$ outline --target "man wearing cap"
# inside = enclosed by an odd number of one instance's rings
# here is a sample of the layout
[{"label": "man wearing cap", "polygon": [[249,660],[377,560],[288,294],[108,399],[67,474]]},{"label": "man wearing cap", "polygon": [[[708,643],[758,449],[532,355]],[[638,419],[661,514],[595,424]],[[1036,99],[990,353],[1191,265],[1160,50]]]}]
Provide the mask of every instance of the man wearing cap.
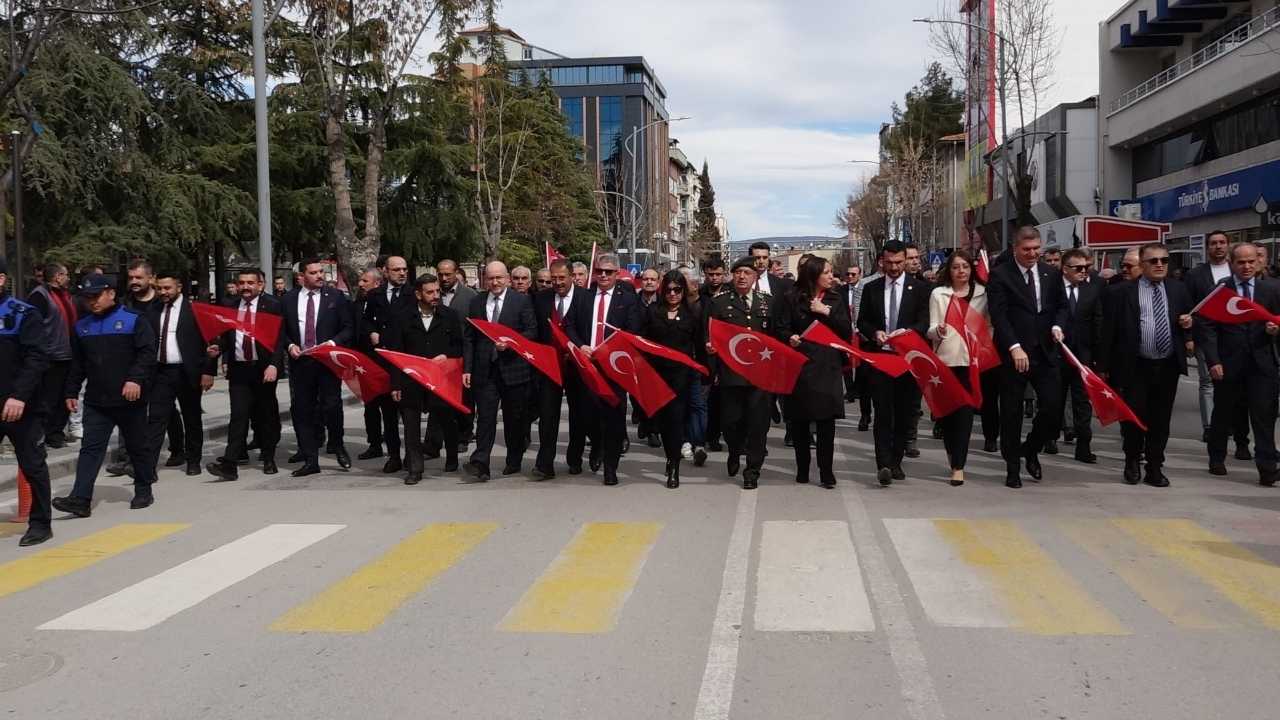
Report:
[{"label": "man wearing cap", "polygon": [[[39,544],[51,538],[50,483],[44,444],[39,392],[42,377],[49,363],[46,351],[46,331],[40,312],[32,306],[10,297],[0,301],[0,398],[4,399],[0,414],[0,438],[7,437],[13,443],[19,466],[33,493],[28,529],[19,542],[21,547]],[[4,290],[7,280],[7,266],[0,260],[0,293]]]},{"label": "man wearing cap", "polygon": [[72,365],[64,393],[69,411],[76,411],[81,386],[87,381],[83,422],[84,434],[77,464],[75,482],[71,495],[52,499],[52,507],[80,518],[89,517],[95,481],[103,462],[111,432],[118,427],[133,465],[135,494],[130,504],[131,509],[144,509],[154,502],[152,487],[156,476],[155,457],[147,447],[147,409],[145,391],[152,381],[157,360],[157,339],[150,323],[137,313],[116,303],[116,292],[106,275],[88,275],[83,281],[80,292],[86,299],[88,313],[76,323],[72,344]]}]

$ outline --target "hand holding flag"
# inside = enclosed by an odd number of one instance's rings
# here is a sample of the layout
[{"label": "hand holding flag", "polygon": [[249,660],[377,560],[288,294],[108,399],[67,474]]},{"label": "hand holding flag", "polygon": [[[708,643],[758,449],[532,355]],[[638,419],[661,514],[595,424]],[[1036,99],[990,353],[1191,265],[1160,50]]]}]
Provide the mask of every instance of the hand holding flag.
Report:
[{"label": "hand holding flag", "polygon": [[889,336],[889,344],[905,361],[934,417],[946,417],[963,407],[973,405],[972,397],[956,377],[954,373],[933,351],[926,340],[916,332],[908,330],[898,330]]},{"label": "hand holding flag", "polygon": [[1280,316],[1274,315],[1257,303],[1234,292],[1224,284],[1219,284],[1190,312],[1222,324],[1240,324],[1257,321],[1280,324]]},{"label": "hand holding flag", "polygon": [[610,325],[605,325],[613,330],[615,335],[620,335],[635,348],[645,353],[681,364],[694,370],[707,377],[710,373],[708,369],[686,354],[659,344],[637,335],[625,331]]},{"label": "hand holding flag", "polygon": [[301,356],[315,359],[341,379],[353,393],[359,397],[362,403],[366,403],[390,391],[390,377],[386,370],[364,354],[348,348],[326,343],[315,346],[303,352]]},{"label": "hand holding flag", "polygon": [[647,416],[652,418],[669,402],[675,397],[674,393],[658,373],[622,335],[615,333],[595,348],[591,356],[599,365],[601,371],[636,399]]},{"label": "hand holding flag", "polygon": [[551,322],[550,327],[554,343],[564,352],[567,353],[577,368],[584,385],[594,394],[612,407],[619,405],[620,399],[600,372],[586,355],[575,345],[568,338],[557,322]]},{"label": "hand holding flag", "polygon": [[712,318],[709,325],[709,340],[718,357],[732,370],[756,387],[771,393],[789,395],[793,390],[802,369],[808,358],[774,337],[743,327]]},{"label": "hand holding flag", "polygon": [[508,326],[476,318],[468,318],[469,322],[478,330],[496,344],[502,343],[518,354],[536,369],[558,385],[563,385],[559,360],[555,348],[529,340]]},{"label": "hand holding flag", "polygon": [[463,401],[463,387],[462,383],[463,363],[462,358],[448,358],[436,359],[382,349],[375,349],[378,353],[420,385],[460,412],[468,415],[472,412]]}]

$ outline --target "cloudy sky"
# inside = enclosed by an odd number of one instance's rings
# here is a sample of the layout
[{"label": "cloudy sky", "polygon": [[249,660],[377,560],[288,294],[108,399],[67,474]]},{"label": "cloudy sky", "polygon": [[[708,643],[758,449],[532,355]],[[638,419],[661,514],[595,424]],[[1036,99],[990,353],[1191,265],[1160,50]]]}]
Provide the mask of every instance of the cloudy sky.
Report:
[{"label": "cloudy sky", "polygon": [[[781,235],[834,235],[833,217],[853,183],[874,166],[849,164],[846,160],[875,158],[879,124],[889,118],[889,103],[899,99],[923,74],[931,58],[926,27],[909,21],[936,13],[939,0],[827,0],[648,0],[629,4],[594,0],[505,0],[499,20],[532,43],[571,57],[644,55],[668,91],[667,107],[672,116],[690,115],[693,119],[673,124],[672,134],[693,162],[709,161],[719,210],[727,216],[733,239]],[[1080,100],[1097,92],[1097,23],[1119,7],[1123,0],[1051,0],[1064,37],[1052,103]]]}]

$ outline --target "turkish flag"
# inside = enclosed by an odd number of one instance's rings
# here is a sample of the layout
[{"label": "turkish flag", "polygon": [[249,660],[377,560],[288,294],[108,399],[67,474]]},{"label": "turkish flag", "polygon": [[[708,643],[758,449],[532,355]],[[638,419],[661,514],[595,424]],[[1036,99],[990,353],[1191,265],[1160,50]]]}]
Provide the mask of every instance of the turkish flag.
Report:
[{"label": "turkish flag", "polygon": [[853,361],[854,366],[859,362],[866,362],[874,368],[895,378],[899,377],[908,371],[907,364],[898,356],[886,353],[871,353],[859,349],[841,339],[829,327],[816,320],[799,336],[804,340],[818,344],[828,346],[846,353]]},{"label": "turkish flag", "polygon": [[1223,324],[1241,324],[1251,322],[1271,322],[1280,324],[1280,317],[1272,314],[1260,305],[1233,291],[1225,285],[1217,285],[1192,311],[1210,320]]},{"label": "turkish flag", "polygon": [[463,401],[463,360],[459,358],[443,358],[437,359],[381,349],[376,349],[378,353],[420,385],[460,412],[469,415],[471,411]]},{"label": "turkish flag", "polygon": [[580,377],[588,389],[611,406],[617,407],[620,399],[609,384],[579,347],[574,345],[557,323],[553,321],[550,325],[553,340],[560,349],[567,354],[578,369]]},{"label": "turkish flag", "polygon": [[990,265],[986,249],[982,248],[979,252],[978,260],[976,264],[975,271],[976,276],[979,281],[985,284],[989,281],[989,269]]},{"label": "turkish flag", "polygon": [[647,417],[652,418],[669,402],[675,397],[674,393],[658,373],[630,343],[616,333],[593,350],[592,356],[602,372],[636,399]]},{"label": "turkish flag", "polygon": [[193,302],[191,306],[200,332],[206,342],[212,342],[227,331],[242,331],[271,352],[275,349],[281,325],[281,316],[260,311],[253,314],[253,324],[239,320],[240,307],[233,308],[204,303]]},{"label": "turkish flag", "polygon": [[1064,343],[1060,343],[1060,348],[1063,354],[1079,373],[1094,410],[1094,415],[1104,427],[1118,420],[1132,422],[1145,432],[1147,427],[1117,393],[1113,390],[1095,373],[1080,362]]},{"label": "turkish flag", "polygon": [[945,322],[953,331],[961,334],[966,344],[970,360],[969,367],[969,383],[973,406],[980,409],[983,403],[983,397],[981,385],[981,373],[1000,365],[1000,360],[993,341],[990,326],[981,314],[973,311],[966,300],[953,294],[946,311]]},{"label": "turkish flag", "polygon": [[366,403],[390,391],[390,377],[387,371],[370,358],[359,352],[352,349],[330,344],[316,345],[301,355],[313,358],[325,366],[345,383],[352,392],[359,397],[362,403]]},{"label": "turkish flag", "polygon": [[591,251],[589,267],[589,272],[592,278],[594,278],[596,258],[597,256],[597,243],[593,242]]},{"label": "turkish flag", "polygon": [[963,407],[972,405],[972,398],[949,367],[934,353],[927,340],[914,331],[898,330],[889,336],[889,344],[905,361],[933,415],[940,418],[951,414]]},{"label": "turkish flag", "polygon": [[644,353],[682,364],[698,372],[704,376],[709,376],[709,370],[689,356],[681,352],[609,325],[608,327],[614,330],[614,335],[620,335],[634,347]]},{"label": "turkish flag", "polygon": [[807,357],[771,336],[712,318],[709,327],[709,339],[716,353],[726,365],[756,387],[774,394],[789,395],[793,390],[801,369],[807,361]]},{"label": "turkish flag", "polygon": [[566,260],[567,257],[554,248],[549,242],[545,242],[544,247],[545,263],[544,267],[549,268],[554,261],[559,260]]},{"label": "turkish flag", "polygon": [[510,352],[516,352],[534,367],[558,385],[562,385],[561,369],[556,349],[551,346],[529,340],[508,326],[474,318],[468,318],[472,325],[495,343],[502,342],[507,343]]}]

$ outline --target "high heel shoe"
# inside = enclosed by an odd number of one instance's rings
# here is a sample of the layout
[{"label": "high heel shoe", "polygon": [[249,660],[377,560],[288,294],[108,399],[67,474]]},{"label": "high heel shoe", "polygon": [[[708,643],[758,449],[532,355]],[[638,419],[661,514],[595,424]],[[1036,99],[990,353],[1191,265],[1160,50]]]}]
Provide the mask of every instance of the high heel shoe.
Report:
[{"label": "high heel shoe", "polygon": [[960,486],[964,484],[964,470],[953,470],[950,482],[951,486]]},{"label": "high heel shoe", "polygon": [[669,490],[678,488],[680,483],[679,474],[679,462],[672,462],[668,461],[666,468],[666,486]]}]

